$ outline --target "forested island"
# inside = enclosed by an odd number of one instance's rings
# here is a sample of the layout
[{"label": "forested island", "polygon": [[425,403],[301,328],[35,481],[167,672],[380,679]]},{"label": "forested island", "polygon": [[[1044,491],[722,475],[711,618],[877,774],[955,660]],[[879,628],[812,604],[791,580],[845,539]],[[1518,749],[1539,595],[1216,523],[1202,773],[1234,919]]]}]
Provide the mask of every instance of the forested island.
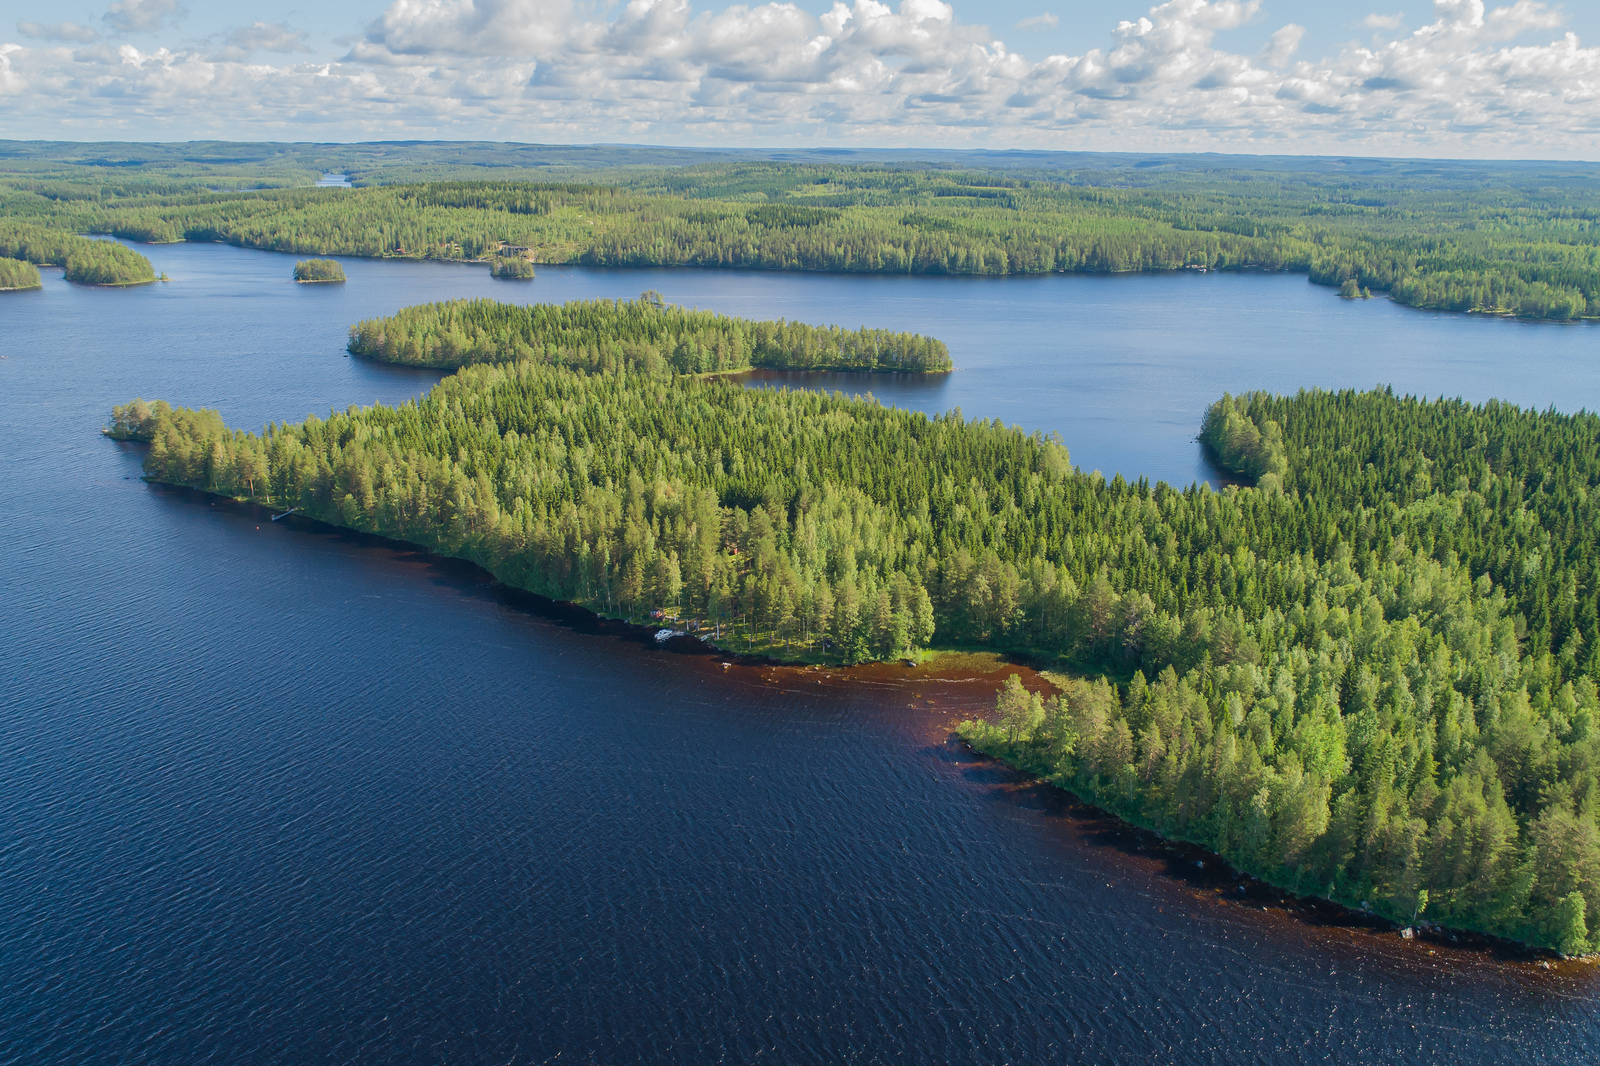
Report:
[{"label": "forested island", "polygon": [[512,280],[530,280],[536,276],[535,264],[525,257],[497,254],[491,258],[491,273],[493,277]]},{"label": "forested island", "polygon": [[342,265],[334,260],[318,258],[296,262],[293,272],[293,280],[302,283],[319,283],[342,282],[347,280]]},{"label": "forested island", "polygon": [[39,288],[42,284],[40,275],[36,267],[30,263],[12,258],[0,257],[0,291],[9,291]]},{"label": "forested island", "polygon": [[135,251],[112,241],[94,240],[46,226],[22,224],[0,219],[0,256],[32,264],[63,266],[65,280],[89,285],[122,286],[148,283],[156,280],[154,269],[147,258]]},{"label": "forested island", "polygon": [[633,301],[602,300],[520,306],[483,299],[461,299],[406,308],[390,317],[362,321],[351,328],[348,348],[352,353],[388,362],[451,369],[475,363],[532,360],[595,371],[636,365],[648,372],[707,373],[761,368],[823,370],[943,372],[953,368],[944,342],[920,335],[865,328],[850,330],[779,321],[752,321],[667,304],[652,291]]},{"label": "forested island", "polygon": [[[753,389],[631,360],[565,366],[535,359],[463,368],[419,400],[239,433],[213,413],[137,403],[117,409],[108,433],[150,441],[149,478],[287,509],[477,562],[507,584],[625,619],[665,618],[726,648],[844,664],[903,656],[928,645],[995,648],[1057,663],[1074,678],[1051,700],[1006,692],[997,724],[966,726],[971,742],[1161,833],[1199,842],[1271,882],[1406,920],[1431,920],[1576,954],[1600,949],[1600,691],[1599,417],[1397,397],[1388,392],[1226,396],[1208,411],[1201,436],[1248,488],[1177,488],[1077,473],[1059,441],[988,422],[894,410],[840,395]],[[657,315],[663,308],[616,304],[617,315]]]},{"label": "forested island", "polygon": [[0,183],[0,218],[71,233],[97,232],[143,241],[217,241],[284,252],[488,261],[503,272],[496,251],[508,245],[526,249],[530,262],[603,266],[695,266],[880,273],[989,275],[1174,270],[1186,268],[1296,271],[1342,291],[1384,293],[1410,306],[1555,319],[1600,316],[1600,198],[1591,181],[1420,176],[1382,181],[1311,174],[1188,171],[1130,186],[1130,172],[941,169],[925,166],[726,163],[693,167],[594,171],[585,182],[442,181],[355,189],[279,189],[215,192],[203,181],[10,176]]}]

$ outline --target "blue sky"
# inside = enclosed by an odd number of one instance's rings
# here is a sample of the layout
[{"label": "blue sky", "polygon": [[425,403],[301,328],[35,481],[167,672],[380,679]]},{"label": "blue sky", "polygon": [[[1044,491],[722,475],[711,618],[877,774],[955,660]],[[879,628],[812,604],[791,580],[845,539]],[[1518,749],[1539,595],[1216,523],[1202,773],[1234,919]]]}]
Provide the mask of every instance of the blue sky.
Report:
[{"label": "blue sky", "polygon": [[1536,0],[1164,0],[1002,0],[797,1],[782,5],[656,0],[604,3],[562,0],[331,0],[324,3],[198,0],[0,1],[0,136],[318,138],[419,136],[702,144],[850,144],[1319,152],[1594,158],[1600,146],[1600,3],[1541,3]]}]

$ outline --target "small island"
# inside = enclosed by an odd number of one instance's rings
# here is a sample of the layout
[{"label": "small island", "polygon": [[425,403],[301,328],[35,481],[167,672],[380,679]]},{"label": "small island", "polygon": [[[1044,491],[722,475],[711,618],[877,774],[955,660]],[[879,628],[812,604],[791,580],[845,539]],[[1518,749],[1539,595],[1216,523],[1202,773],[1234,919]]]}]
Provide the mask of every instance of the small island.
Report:
[{"label": "small island", "polygon": [[97,240],[82,240],[75,243],[65,258],[64,279],[81,284],[108,287],[120,287],[148,284],[158,280],[149,259],[131,249],[111,241]]},{"label": "small island", "polygon": [[341,264],[334,260],[326,259],[310,259],[297,262],[293,272],[294,281],[301,283],[318,283],[343,282],[347,280]]},{"label": "small island", "polygon": [[491,276],[497,278],[515,280],[530,280],[536,277],[534,263],[519,256],[495,255],[491,261]]},{"label": "small island", "polygon": [[16,291],[41,288],[42,284],[38,270],[33,264],[16,259],[0,257],[0,291]]}]

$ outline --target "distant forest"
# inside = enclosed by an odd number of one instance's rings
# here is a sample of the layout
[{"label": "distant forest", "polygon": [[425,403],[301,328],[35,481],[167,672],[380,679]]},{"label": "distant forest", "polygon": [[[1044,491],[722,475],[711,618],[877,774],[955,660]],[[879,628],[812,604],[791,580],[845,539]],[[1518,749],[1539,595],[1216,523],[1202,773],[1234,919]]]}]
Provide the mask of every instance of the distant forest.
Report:
[{"label": "distant forest", "polygon": [[1009,168],[984,171],[887,164],[852,165],[722,162],[674,169],[633,167],[587,172],[587,181],[437,181],[349,190],[296,188],[216,192],[204,178],[138,170],[38,166],[0,179],[0,224],[26,224],[71,233],[107,233],[139,241],[218,241],[295,253],[489,260],[504,243],[527,249],[536,263],[987,275],[1170,270],[1189,268],[1294,271],[1337,289],[1349,282],[1411,306],[1554,319],[1600,316],[1600,195],[1593,182],[1486,171],[1476,183],[1454,169],[1381,178],[1280,171],[1181,171],[1150,181],[1136,168],[1089,172]]}]

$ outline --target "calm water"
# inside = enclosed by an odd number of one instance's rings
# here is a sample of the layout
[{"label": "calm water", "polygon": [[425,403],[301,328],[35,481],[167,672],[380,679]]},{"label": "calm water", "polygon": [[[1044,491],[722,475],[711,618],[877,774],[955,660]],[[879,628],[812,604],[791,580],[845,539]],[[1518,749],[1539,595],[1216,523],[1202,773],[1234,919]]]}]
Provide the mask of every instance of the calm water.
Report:
[{"label": "calm water", "polygon": [[236,426],[419,394],[437,377],[344,358],[347,324],[421,300],[473,294],[556,299],[660,290],[670,299],[731,312],[922,329],[948,339],[961,370],[938,383],[871,382],[885,399],[1061,431],[1082,466],[1186,481],[1202,469],[1191,436],[1204,405],[1223,389],[1372,383],[1561,407],[1600,406],[1599,331],[1422,315],[1380,303],[1346,304],[1299,279],[1224,275],[994,282],[701,273],[546,271],[532,285],[493,282],[480,267],[350,261],[346,286],[292,286],[287,257],[216,247],[147,248],[172,284],[125,291],[74,289],[47,271],[45,291],[0,300],[0,1063],[446,1063],[792,1061],[1163,1061],[1592,1062],[1600,1045],[1600,983],[1587,966],[1552,969],[1305,921],[1238,893],[1220,872],[1126,838],[948,744],[949,723],[989,700],[996,677],[949,683],[886,667],[859,679],[734,667],[541,613],[457,566],[138,481],[139,453],[96,436],[110,405],[137,394],[220,408]]}]

